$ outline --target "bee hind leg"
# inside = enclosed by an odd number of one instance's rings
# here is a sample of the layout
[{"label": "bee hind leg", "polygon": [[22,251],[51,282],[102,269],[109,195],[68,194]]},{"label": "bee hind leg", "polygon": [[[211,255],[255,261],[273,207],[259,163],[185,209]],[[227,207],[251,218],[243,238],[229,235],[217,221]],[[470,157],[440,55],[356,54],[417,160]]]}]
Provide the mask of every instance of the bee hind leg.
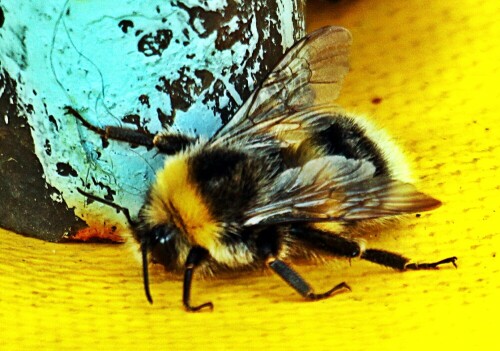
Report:
[{"label": "bee hind leg", "polygon": [[367,249],[363,251],[360,257],[365,260],[382,265],[395,269],[403,271],[408,270],[437,269],[440,265],[451,263],[457,269],[457,257],[453,256],[439,261],[428,263],[409,263],[411,260],[399,254],[383,250],[375,249]]},{"label": "bee hind leg", "polygon": [[296,226],[290,232],[295,238],[299,240],[306,246],[312,249],[320,251],[328,255],[349,258],[359,257],[364,260],[395,269],[400,271],[411,270],[434,269],[441,265],[450,263],[457,267],[456,263],[457,257],[450,257],[439,261],[428,263],[414,263],[408,258],[400,254],[384,250],[376,249],[365,249],[364,246],[357,241],[337,234],[326,232],[312,228]]}]

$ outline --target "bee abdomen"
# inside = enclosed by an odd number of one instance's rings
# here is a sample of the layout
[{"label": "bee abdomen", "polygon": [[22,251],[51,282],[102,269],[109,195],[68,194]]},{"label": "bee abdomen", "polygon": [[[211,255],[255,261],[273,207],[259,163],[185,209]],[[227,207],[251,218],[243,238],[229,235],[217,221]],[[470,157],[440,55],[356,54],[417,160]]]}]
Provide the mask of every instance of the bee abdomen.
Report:
[{"label": "bee abdomen", "polygon": [[346,116],[339,115],[335,116],[323,117],[331,119],[330,126],[325,129],[316,132],[303,142],[297,151],[299,157],[306,158],[303,162],[313,158],[330,155],[338,155],[343,156],[349,159],[368,160],[375,166],[376,170],[374,176],[385,175],[390,175],[390,171],[388,162],[382,151],[372,137],[369,136],[364,128],[352,118]]}]

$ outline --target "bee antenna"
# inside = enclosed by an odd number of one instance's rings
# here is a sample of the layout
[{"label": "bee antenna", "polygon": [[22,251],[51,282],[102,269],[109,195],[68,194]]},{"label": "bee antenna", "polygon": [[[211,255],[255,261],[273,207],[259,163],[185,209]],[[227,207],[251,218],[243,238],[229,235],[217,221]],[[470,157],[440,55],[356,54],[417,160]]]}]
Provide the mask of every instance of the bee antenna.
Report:
[{"label": "bee antenna", "polygon": [[147,299],[151,305],[153,303],[153,299],[152,299],[149,287],[149,281],[148,260],[148,246],[146,242],[142,242],[141,245],[142,258],[143,272],[143,279],[145,292]]}]

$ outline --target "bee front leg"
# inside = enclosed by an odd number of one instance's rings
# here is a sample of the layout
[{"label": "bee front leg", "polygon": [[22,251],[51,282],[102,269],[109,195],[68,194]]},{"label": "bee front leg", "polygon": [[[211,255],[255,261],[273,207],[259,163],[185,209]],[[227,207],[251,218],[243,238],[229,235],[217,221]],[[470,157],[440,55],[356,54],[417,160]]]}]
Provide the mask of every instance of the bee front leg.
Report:
[{"label": "bee front leg", "polygon": [[198,139],[181,134],[178,132],[161,132],[154,137],[152,141],[154,146],[158,149],[160,153],[169,155],[173,155],[181,151],[186,149],[190,146],[196,143]]},{"label": "bee front leg", "polygon": [[103,129],[95,126],[89,123],[77,110],[70,106],[64,106],[65,114],[73,116],[76,119],[86,128],[101,136],[105,140],[111,139],[126,142],[133,145],[139,145],[147,147],[149,149],[154,146],[154,136],[145,132],[132,129],[112,126],[108,126]]},{"label": "bee front leg", "polygon": [[194,246],[190,251],[186,260],[185,267],[184,277],[183,294],[183,304],[187,311],[195,312],[205,308],[213,309],[213,302],[207,302],[197,306],[192,306],[190,302],[191,286],[194,269],[199,266],[202,261],[206,259],[209,254],[207,250],[198,246]]}]

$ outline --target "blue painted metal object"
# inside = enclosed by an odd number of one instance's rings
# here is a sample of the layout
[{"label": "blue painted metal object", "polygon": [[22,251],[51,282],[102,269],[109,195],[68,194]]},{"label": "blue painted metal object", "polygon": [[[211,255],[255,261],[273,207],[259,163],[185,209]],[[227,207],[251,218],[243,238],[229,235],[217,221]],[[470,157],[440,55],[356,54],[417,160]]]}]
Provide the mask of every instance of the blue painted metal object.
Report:
[{"label": "blue painted metal object", "polygon": [[197,0],[144,2],[131,0],[117,2],[58,0],[48,2],[6,0],[0,5],[0,196],[3,202],[0,212],[0,226],[25,234],[55,241],[87,227],[110,227],[125,222],[113,209],[87,199],[78,192],[77,187],[112,201],[135,212],[141,207],[142,199],[155,172],[163,163],[162,157],[147,149],[113,141],[107,142],[83,126],[73,116],[64,114],[64,106],[72,106],[90,123],[96,126],[122,126],[155,133],[165,128],[173,128],[186,133],[209,136],[228,120],[287,49],[304,34],[302,0],[208,1]]}]

